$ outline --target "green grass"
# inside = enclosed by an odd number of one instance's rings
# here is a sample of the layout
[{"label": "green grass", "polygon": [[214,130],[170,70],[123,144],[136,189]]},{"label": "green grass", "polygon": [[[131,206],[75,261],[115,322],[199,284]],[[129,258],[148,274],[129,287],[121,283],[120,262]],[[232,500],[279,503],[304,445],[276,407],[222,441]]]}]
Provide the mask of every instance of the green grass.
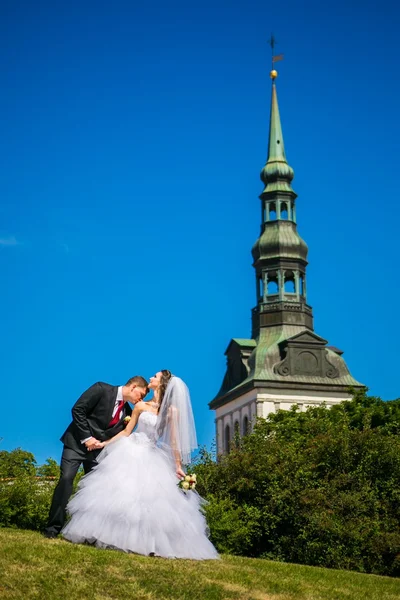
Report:
[{"label": "green grass", "polygon": [[171,560],[130,555],[110,550],[99,550],[91,547],[71,544],[61,539],[48,540],[35,532],[0,528],[0,600],[16,599],[65,600],[214,600],[362,600],[398,600],[400,596],[400,580],[345,571],[331,570],[255,559],[227,556],[218,561],[201,562],[185,560]]}]

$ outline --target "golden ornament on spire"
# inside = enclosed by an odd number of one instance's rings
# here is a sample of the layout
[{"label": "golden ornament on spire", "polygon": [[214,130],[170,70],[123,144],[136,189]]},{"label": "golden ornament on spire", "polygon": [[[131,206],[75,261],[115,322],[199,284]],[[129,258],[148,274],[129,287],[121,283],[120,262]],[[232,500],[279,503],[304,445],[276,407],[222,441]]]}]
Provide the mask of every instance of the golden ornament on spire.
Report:
[{"label": "golden ornament on spire", "polygon": [[274,80],[277,78],[278,74],[278,73],[274,68],[273,70],[272,69],[270,73],[270,77],[273,81]]}]

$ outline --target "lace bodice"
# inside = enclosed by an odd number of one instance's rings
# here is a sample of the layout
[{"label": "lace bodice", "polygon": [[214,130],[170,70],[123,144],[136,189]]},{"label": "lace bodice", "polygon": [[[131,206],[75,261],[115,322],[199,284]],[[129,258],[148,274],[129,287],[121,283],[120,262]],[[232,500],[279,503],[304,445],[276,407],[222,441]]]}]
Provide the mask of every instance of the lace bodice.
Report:
[{"label": "lace bodice", "polygon": [[154,414],[148,411],[143,411],[140,415],[138,420],[138,424],[135,433],[142,433],[146,435],[149,439],[154,440],[155,438],[155,427],[157,419],[157,415]]}]

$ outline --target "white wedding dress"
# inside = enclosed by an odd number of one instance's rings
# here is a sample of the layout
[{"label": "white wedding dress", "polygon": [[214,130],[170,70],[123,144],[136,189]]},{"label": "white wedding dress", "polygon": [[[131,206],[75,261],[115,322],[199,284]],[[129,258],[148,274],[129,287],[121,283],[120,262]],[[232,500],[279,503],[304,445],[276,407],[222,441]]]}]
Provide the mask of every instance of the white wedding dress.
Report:
[{"label": "white wedding dress", "polygon": [[112,548],[145,555],[153,554],[167,558],[208,559],[218,559],[218,553],[208,538],[206,521],[201,508],[202,498],[194,491],[183,492],[177,485],[178,481],[169,455],[155,444],[156,415],[144,410],[140,415],[136,431],[127,437],[123,437],[105,447],[98,457],[98,465],[80,481],[77,492],[70,501],[67,508],[71,518],[62,531],[62,535],[68,540],[75,543],[90,543],[103,548]]}]

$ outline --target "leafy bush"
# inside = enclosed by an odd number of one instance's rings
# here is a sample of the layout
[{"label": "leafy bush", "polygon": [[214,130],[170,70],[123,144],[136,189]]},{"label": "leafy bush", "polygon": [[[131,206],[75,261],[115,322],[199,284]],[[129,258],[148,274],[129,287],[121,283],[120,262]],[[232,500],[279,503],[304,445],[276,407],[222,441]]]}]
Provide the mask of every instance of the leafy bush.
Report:
[{"label": "leafy bush", "polygon": [[[240,506],[235,505],[229,498],[219,499],[210,497],[210,501],[206,507],[207,522],[212,532],[212,541],[218,547],[220,552],[234,554],[240,554],[248,556],[252,556],[252,551],[255,541],[262,535],[262,528],[260,524],[262,515],[258,508],[246,505]],[[241,552],[236,552],[239,547]]]},{"label": "leafy bush", "polygon": [[25,451],[20,448],[18,448],[10,452],[6,451],[0,451],[0,478],[13,477],[17,477],[23,475],[36,475],[36,461],[34,456],[32,453]]},{"label": "leafy bush", "polygon": [[329,409],[322,407],[312,408],[305,412],[281,411],[265,420],[258,420],[253,432],[232,444],[231,452],[216,463],[204,449],[196,466],[199,492],[209,500],[207,511],[212,539],[220,550],[242,555],[267,557],[294,562],[400,576],[400,401],[386,402],[358,392],[353,400]]},{"label": "leafy bush", "polygon": [[[53,458],[48,458],[43,465],[37,466],[36,460],[33,454],[18,448],[11,451],[0,451],[0,527],[14,527],[26,529],[41,530],[46,524],[53,492],[59,477],[60,469],[58,464]],[[83,475],[83,469],[80,468],[74,482],[74,490]]]},{"label": "leafy bush", "polygon": [[58,463],[52,458],[48,458],[44,464],[36,468],[37,475],[41,477],[54,478],[58,479],[60,475],[60,468]]},{"label": "leafy bush", "polygon": [[55,485],[54,481],[45,480],[27,475],[22,476],[10,479],[0,481],[0,526],[5,527],[18,527],[18,528],[39,530],[43,529],[47,521],[50,504]]},{"label": "leafy bush", "polygon": [[19,448],[11,451],[0,451],[0,527],[15,527],[29,529],[40,530],[45,526],[55,485],[59,475],[59,467],[54,459],[48,458],[43,465],[37,466],[36,460],[33,454]]}]

